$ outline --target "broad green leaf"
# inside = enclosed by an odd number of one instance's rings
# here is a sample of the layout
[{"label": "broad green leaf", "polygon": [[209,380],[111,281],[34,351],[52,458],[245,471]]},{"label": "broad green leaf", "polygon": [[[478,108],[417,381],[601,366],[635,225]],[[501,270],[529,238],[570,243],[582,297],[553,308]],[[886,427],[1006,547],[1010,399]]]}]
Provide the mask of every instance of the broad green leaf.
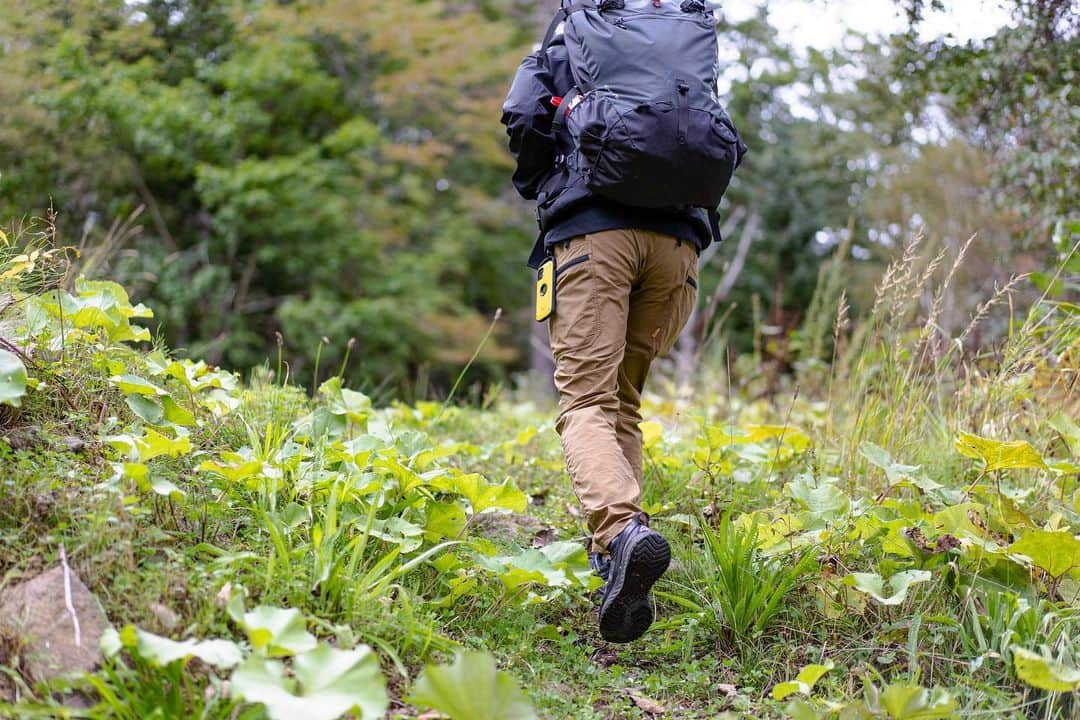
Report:
[{"label": "broad green leaf", "polygon": [[795,680],[779,683],[773,689],[771,695],[774,700],[782,700],[795,693],[809,695],[818,680],[834,667],[833,663],[830,661],[825,664],[814,664],[808,665],[801,669]]},{"label": "broad green leaf", "polygon": [[1030,530],[1009,546],[1009,552],[1026,556],[1037,566],[1046,571],[1052,578],[1059,578],[1071,570],[1080,568],[1080,541],[1069,532],[1062,531]]},{"label": "broad green leaf", "polygon": [[781,440],[783,445],[791,447],[796,450],[801,450],[809,447],[811,443],[810,439],[800,428],[789,425],[777,425],[755,424],[746,427],[746,434],[741,441],[754,443],[776,438]]},{"label": "broad green leaf", "polygon": [[1075,692],[1080,691],[1080,670],[1068,667],[1060,663],[1023,648],[1012,647],[1014,665],[1017,676],[1026,683],[1040,689],[1055,692]]},{"label": "broad green leaf", "polygon": [[894,574],[888,581],[891,593],[885,589],[885,580],[879,575],[875,573],[853,573],[844,577],[844,583],[862,592],[866,593],[883,605],[897,605],[903,602],[907,597],[910,586],[917,583],[925,582],[931,579],[931,572],[923,570],[908,570]]},{"label": "broad green leaf", "polygon": [[222,454],[222,463],[208,460],[203,462],[197,467],[197,471],[214,473],[232,482],[239,482],[260,473],[262,469],[262,462],[258,460],[250,460],[237,453],[226,452]]},{"label": "broad green leaf", "polygon": [[809,528],[816,524],[834,522],[846,513],[850,507],[850,500],[836,485],[835,481],[828,479],[817,480],[806,473],[798,476],[787,485],[788,494],[806,509],[804,524]]},{"label": "broad green leaf", "polygon": [[981,437],[970,433],[961,432],[954,442],[955,449],[963,455],[983,461],[987,472],[1005,469],[1045,469],[1046,465],[1040,454],[1027,441],[998,441]]},{"label": "broad green leaf", "polygon": [[316,640],[306,629],[306,622],[300,611],[294,608],[284,609],[265,606],[259,606],[244,614],[242,625],[256,651],[270,657],[281,657],[309,651],[316,647]]},{"label": "broad green leaf", "polygon": [[1080,428],[1075,421],[1061,411],[1048,420],[1048,424],[1062,436],[1066,443],[1072,456],[1077,459],[1080,459]]},{"label": "broad green leaf", "polygon": [[104,281],[90,281],[80,278],[76,281],[76,291],[74,295],[62,291],[58,291],[59,303],[52,301],[41,302],[42,308],[55,318],[63,317],[66,325],[74,328],[102,330],[111,342],[149,341],[151,337],[148,329],[130,326],[130,319],[153,317],[152,311],[142,305],[132,306],[126,292],[118,283]]},{"label": "broad green leaf", "polygon": [[981,538],[985,534],[983,530],[971,520],[972,516],[981,517],[984,513],[984,507],[976,503],[968,502],[949,507],[934,514],[932,520],[935,527],[939,531],[962,537],[967,536]]},{"label": "broad green leaf", "polygon": [[888,482],[894,484],[906,481],[926,492],[940,489],[944,486],[929,479],[924,473],[920,472],[920,466],[896,463],[887,451],[874,443],[864,442],[859,447],[860,454],[874,465],[885,471]]},{"label": "broad green leaf", "polygon": [[423,542],[424,529],[397,516],[393,516],[385,520],[379,519],[374,520],[370,531],[372,535],[386,541],[400,546],[403,553],[409,553],[420,547]]},{"label": "broad green leaf", "polygon": [[646,421],[638,424],[642,434],[642,440],[643,448],[647,450],[650,449],[659,443],[663,435],[663,427],[659,422],[653,421]]},{"label": "broad green leaf", "polygon": [[132,394],[125,397],[125,402],[134,414],[145,422],[151,425],[161,425],[164,418],[164,412],[161,406],[154,400],[145,396],[136,394]]},{"label": "broad green leaf", "polygon": [[22,398],[26,395],[27,375],[25,367],[18,356],[6,350],[0,350],[0,404],[5,404],[15,407],[20,407]]},{"label": "broad green leaf", "polygon": [[232,668],[242,660],[243,655],[238,645],[230,641],[219,639],[199,641],[192,639],[179,642],[147,632],[130,625],[119,633],[113,628],[107,629],[101,640],[103,652],[110,656],[123,647],[160,666],[164,666],[176,661],[196,657],[209,665],[223,669]]},{"label": "broad green leaf", "polygon": [[183,434],[176,439],[170,438],[152,429],[147,428],[144,436],[135,438],[135,443],[139,459],[144,462],[160,456],[179,457],[190,453],[192,449],[190,438]]},{"label": "broad green leaf", "polygon": [[499,485],[492,485],[481,475],[474,473],[439,477],[432,480],[431,485],[438,489],[459,494],[466,498],[472,507],[473,513],[477,514],[492,508],[505,509],[521,513],[526,511],[528,497],[508,479]]},{"label": "broad green leaf", "polygon": [[148,381],[133,375],[126,374],[119,376],[114,376],[109,379],[110,384],[117,388],[122,392],[126,394],[145,396],[160,396],[167,395],[165,390]]},{"label": "broad green leaf", "polygon": [[465,509],[460,502],[437,502],[433,501],[428,503],[425,509],[427,515],[424,525],[424,530],[429,540],[436,541],[446,538],[453,538],[458,536],[467,524],[467,515]]},{"label": "broad green leaf", "polygon": [[192,426],[196,424],[196,419],[193,413],[180,405],[170,396],[164,396],[161,400],[163,411],[164,419],[171,423],[181,426]]},{"label": "broad green leaf", "polygon": [[445,666],[427,665],[417,679],[409,699],[412,704],[433,709],[448,716],[453,720],[536,720],[537,714],[510,675],[497,669],[494,659],[486,652],[466,652],[458,655],[453,663]]},{"label": "broad green leaf", "polygon": [[578,584],[590,590],[595,589],[594,582],[601,582],[598,577],[594,575],[589,564],[588,551],[580,542],[572,541],[557,541],[540,548],[540,552],[556,567],[563,570],[571,577],[576,579]]},{"label": "broad green leaf", "polygon": [[377,658],[366,645],[353,650],[342,650],[323,644],[293,658],[291,678],[281,662],[253,655],[235,669],[232,675],[230,692],[233,698],[263,704],[271,720],[334,720],[349,712],[361,720],[380,720],[386,711],[389,701]]},{"label": "broad green leaf", "polygon": [[882,707],[893,720],[933,720],[953,717],[957,704],[946,690],[938,688],[931,690],[921,687],[896,683],[888,686],[880,693],[880,702]]},{"label": "broad green leaf", "polygon": [[187,494],[172,482],[166,479],[159,477],[152,477],[150,485],[154,493],[171,499],[175,501],[183,499]]}]

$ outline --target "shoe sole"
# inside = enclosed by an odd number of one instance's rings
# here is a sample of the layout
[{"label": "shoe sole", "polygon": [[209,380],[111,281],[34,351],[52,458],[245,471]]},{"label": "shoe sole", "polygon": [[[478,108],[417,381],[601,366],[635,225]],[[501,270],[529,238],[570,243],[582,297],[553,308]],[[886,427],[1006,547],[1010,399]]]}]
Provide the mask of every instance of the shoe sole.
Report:
[{"label": "shoe sole", "polygon": [[653,622],[654,616],[649,594],[652,587],[668,568],[671,554],[669,543],[659,534],[651,533],[642,538],[630,549],[621,587],[612,588],[601,606],[599,624],[601,636],[609,642],[626,643],[641,637]]}]

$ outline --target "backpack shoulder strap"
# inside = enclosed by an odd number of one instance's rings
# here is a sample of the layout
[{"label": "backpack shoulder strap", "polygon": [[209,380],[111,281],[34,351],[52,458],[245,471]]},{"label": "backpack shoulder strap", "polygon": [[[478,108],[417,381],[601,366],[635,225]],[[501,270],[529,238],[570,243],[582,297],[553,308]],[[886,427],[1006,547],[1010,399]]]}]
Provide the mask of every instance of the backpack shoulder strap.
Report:
[{"label": "backpack shoulder strap", "polygon": [[546,32],[540,47],[540,53],[545,53],[552,41],[560,24],[564,23],[570,15],[577,11],[589,9],[598,9],[603,10],[612,7],[622,7],[625,0],[600,0],[599,4],[591,0],[573,0],[569,2],[563,2],[553,18]]},{"label": "backpack shoulder strap", "polygon": [[545,34],[539,51],[541,56],[545,54],[553,39],[560,24],[564,23],[569,14],[565,8],[561,7],[555,14]]}]

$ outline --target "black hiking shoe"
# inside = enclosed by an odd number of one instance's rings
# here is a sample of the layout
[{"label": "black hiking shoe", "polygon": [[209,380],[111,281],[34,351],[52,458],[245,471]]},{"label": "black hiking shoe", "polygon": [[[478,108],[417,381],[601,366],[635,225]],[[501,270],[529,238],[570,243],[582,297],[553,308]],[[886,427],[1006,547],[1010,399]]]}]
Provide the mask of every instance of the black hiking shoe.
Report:
[{"label": "black hiking shoe", "polygon": [[604,565],[603,558],[598,558],[593,568],[606,580],[599,615],[600,635],[609,642],[624,643],[640,638],[651,625],[654,617],[650,596],[651,588],[667,569],[670,561],[670,547],[665,538],[648,528],[648,517],[641,513],[609,545],[610,559],[605,567],[606,573],[599,572]]}]

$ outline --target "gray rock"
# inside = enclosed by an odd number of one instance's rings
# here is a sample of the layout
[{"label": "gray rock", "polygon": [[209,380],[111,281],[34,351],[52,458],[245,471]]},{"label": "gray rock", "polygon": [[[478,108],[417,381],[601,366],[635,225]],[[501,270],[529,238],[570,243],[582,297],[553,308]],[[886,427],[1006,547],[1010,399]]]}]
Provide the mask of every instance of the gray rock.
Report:
[{"label": "gray rock", "polygon": [[76,642],[75,624],[65,602],[64,567],[56,567],[30,580],[7,589],[0,596],[0,663],[11,665],[14,658],[3,656],[7,652],[19,657],[20,672],[31,682],[44,681],[63,675],[92,670],[101,662],[100,639],[109,623],[97,600],[75,573],[70,573],[71,604],[78,618],[79,638]]},{"label": "gray rock", "polygon": [[63,451],[74,453],[80,453],[85,449],[86,443],[83,439],[75,436],[68,436],[59,440],[57,444],[57,449]]}]

